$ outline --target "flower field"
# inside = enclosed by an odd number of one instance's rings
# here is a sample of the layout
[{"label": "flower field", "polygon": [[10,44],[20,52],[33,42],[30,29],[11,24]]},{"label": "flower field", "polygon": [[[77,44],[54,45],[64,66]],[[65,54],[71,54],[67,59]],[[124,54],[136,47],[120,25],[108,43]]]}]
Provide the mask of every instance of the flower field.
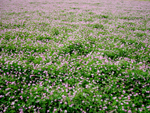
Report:
[{"label": "flower field", "polygon": [[150,1],[134,0],[4,0],[0,0],[0,62],[0,113],[85,113],[150,113]]}]

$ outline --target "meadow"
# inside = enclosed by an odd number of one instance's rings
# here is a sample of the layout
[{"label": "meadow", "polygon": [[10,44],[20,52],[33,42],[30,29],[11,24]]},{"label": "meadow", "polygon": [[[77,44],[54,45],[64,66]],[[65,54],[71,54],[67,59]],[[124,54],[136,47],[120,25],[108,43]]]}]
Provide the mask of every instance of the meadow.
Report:
[{"label": "meadow", "polygon": [[146,113],[150,112],[150,1],[132,0],[4,0],[0,0],[0,73],[0,113],[55,113],[59,112],[64,113]]}]

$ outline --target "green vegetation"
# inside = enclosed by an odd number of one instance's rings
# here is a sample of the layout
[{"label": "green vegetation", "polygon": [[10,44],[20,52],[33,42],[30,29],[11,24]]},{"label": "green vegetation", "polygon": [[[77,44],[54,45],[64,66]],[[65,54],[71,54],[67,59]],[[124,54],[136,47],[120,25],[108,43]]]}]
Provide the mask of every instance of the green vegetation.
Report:
[{"label": "green vegetation", "polygon": [[[0,111],[7,113],[55,113],[59,112],[80,113],[96,113],[115,112],[119,113],[132,112],[137,112],[148,113],[150,110],[150,103],[149,99],[150,95],[150,37],[149,15],[144,17],[134,11],[145,11],[146,6],[141,9],[136,9],[130,12],[133,16],[126,16],[117,11],[118,14],[109,12],[112,9],[108,10],[110,3],[103,3],[102,1],[99,3],[88,2],[90,3],[67,2],[53,2],[44,3],[40,2],[24,2],[32,8],[27,11],[18,12],[7,10],[2,10],[2,20],[0,23],[1,34],[0,32]],[[54,6],[62,4],[62,3],[66,4],[60,8],[53,10],[47,4],[55,5]],[[80,7],[80,5],[86,5],[91,8]],[[107,6],[103,13],[102,9],[105,5]],[[94,12],[98,10],[101,14]],[[35,10],[31,12],[34,6]],[[8,5],[12,5],[11,1]],[[118,3],[123,4],[123,1]],[[147,2],[143,2],[144,5]],[[96,7],[94,10],[93,6]],[[146,15],[147,12],[143,13]],[[73,5],[68,7],[68,5]]]}]

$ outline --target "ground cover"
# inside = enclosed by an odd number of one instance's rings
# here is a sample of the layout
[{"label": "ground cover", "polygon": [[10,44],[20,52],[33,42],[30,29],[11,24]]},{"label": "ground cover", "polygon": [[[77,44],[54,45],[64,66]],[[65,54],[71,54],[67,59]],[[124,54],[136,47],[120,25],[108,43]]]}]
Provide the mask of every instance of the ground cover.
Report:
[{"label": "ground cover", "polygon": [[135,113],[139,112],[148,113],[150,110],[150,6],[150,1],[132,0],[65,0],[6,0],[4,1],[0,0],[1,4],[0,7],[1,13],[0,20],[0,111],[6,113],[38,113],[67,112],[71,113],[76,112],[90,113],[101,112],[99,113],[108,112]]}]

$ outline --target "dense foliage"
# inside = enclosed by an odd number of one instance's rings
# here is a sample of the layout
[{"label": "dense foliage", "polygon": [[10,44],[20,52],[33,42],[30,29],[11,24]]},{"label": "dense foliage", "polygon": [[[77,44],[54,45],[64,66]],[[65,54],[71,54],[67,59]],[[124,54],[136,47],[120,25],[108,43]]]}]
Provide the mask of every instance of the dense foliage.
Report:
[{"label": "dense foliage", "polygon": [[40,2],[34,1],[30,2],[26,0],[19,1],[11,0],[8,2],[2,2],[3,6],[1,10],[2,15],[0,25],[1,34],[0,35],[0,111],[8,113],[34,113],[39,112],[43,113],[62,112],[67,112],[71,113],[75,112],[92,113],[115,112],[122,113],[126,112],[130,113],[141,112],[146,113],[150,112],[150,17],[149,13],[150,9],[150,2],[138,1],[124,1],[110,0],[104,2],[104,0],[97,0],[86,2],[82,0],[72,1],[63,0],[39,1]]}]

